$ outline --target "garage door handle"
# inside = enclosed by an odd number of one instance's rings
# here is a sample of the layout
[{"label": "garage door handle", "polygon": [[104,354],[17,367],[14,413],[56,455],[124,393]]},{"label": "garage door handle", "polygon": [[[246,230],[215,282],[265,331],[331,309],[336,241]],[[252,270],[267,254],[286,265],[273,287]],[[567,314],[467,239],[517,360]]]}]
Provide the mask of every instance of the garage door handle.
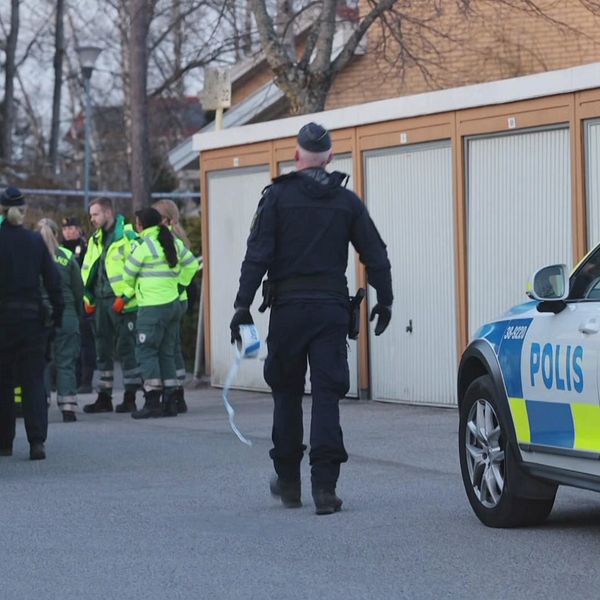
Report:
[{"label": "garage door handle", "polygon": [[580,331],[585,334],[592,334],[597,333],[600,329],[600,325],[596,318],[592,318],[587,321],[581,324],[579,328]]}]

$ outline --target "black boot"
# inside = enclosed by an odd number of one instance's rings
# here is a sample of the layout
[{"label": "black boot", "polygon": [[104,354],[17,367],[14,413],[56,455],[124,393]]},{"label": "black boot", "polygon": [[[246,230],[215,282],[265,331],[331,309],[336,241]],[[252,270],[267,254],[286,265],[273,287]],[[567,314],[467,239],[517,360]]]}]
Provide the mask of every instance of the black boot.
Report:
[{"label": "black boot", "polygon": [[96,401],[83,407],[84,412],[89,413],[113,412],[112,398],[111,395],[106,392],[100,391],[96,400]]},{"label": "black boot", "polygon": [[163,390],[162,402],[161,403],[162,416],[167,417],[177,416],[178,412],[177,407],[177,400],[174,389]]},{"label": "black boot", "polygon": [[317,486],[313,485],[312,490],[312,494],[316,509],[315,511],[317,515],[328,515],[340,511],[343,503],[341,499],[335,494],[335,486]]},{"label": "black boot", "polygon": [[123,401],[115,407],[115,412],[120,413],[133,413],[136,409],[135,394],[135,390],[126,390],[124,394]]},{"label": "black boot", "polygon": [[301,499],[301,484],[300,480],[283,480],[276,476],[274,476],[270,481],[270,491],[273,497],[279,497],[286,508],[298,508],[302,506]]},{"label": "black boot", "polygon": [[184,391],[183,387],[179,387],[181,388],[177,388],[173,391],[176,401],[176,408],[178,413],[186,413],[188,409],[186,402],[184,398]]},{"label": "black boot", "polygon": [[137,419],[142,419],[160,417],[162,412],[160,399],[161,395],[161,390],[153,390],[151,391],[145,391],[144,396],[145,400],[144,407],[131,413],[132,418]]},{"label": "black boot", "polygon": [[44,444],[41,442],[32,442],[30,445],[30,460],[45,460],[46,456]]},{"label": "black boot", "polygon": [[74,411],[70,410],[63,410],[62,413],[63,422],[67,423],[68,422],[75,422],[77,421],[76,414]]}]

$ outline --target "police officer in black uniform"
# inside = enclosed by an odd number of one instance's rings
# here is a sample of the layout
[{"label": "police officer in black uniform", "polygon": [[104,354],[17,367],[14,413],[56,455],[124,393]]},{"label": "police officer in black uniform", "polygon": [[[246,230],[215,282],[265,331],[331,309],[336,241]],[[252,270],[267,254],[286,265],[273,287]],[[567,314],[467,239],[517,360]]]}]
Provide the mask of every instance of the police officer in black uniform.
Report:
[{"label": "police officer in black uniform", "polygon": [[[84,314],[80,322],[81,342],[81,347],[79,359],[76,367],[78,387],[78,393],[92,393],[92,387],[93,375],[96,368],[96,358],[94,325],[95,315]],[[72,216],[62,218],[62,232],[63,240],[62,245],[73,253],[80,267],[82,266],[84,257],[87,249],[87,244],[82,232],[81,223],[78,217]]]},{"label": "police officer in black uniform", "polygon": [[[47,434],[47,403],[44,382],[45,359],[48,337],[53,328],[60,328],[64,306],[59,273],[40,234],[24,229],[25,203],[23,195],[17,188],[9,187],[0,196],[0,213],[3,219],[0,230],[0,456],[10,456],[15,435],[14,387],[19,384],[22,389],[22,399],[27,437],[30,445],[30,459],[35,460],[45,459],[44,445]],[[45,288],[51,307],[51,314],[47,314],[42,301],[41,284]]]},{"label": "police officer in black uniform", "polygon": [[335,492],[341,463],[348,461],[339,420],[339,399],[344,397],[349,388],[346,338],[349,326],[350,310],[346,277],[349,242],[353,245],[366,267],[370,285],[376,289],[378,302],[371,313],[371,320],[378,316],[375,334],[380,335],[389,324],[393,299],[390,266],[385,245],[360,198],[344,186],[347,176],[338,172],[329,173],[324,169],[333,157],[329,132],[316,123],[309,123],[299,130],[295,158],[297,171],[276,178],[264,191],[252,224],[231,323],[232,343],[240,338],[239,325],[253,323],[249,308],[264,275],[268,272],[268,280],[263,286],[264,306],[271,306],[267,357],[264,369],[265,379],[273,391],[274,409],[271,456],[277,476],[271,482],[271,492],[289,508],[301,506],[300,465],[305,448],[303,444],[302,401],[308,359],[311,368],[312,406],[310,453],[312,492],[317,514],[330,514],[341,510],[342,502]]}]

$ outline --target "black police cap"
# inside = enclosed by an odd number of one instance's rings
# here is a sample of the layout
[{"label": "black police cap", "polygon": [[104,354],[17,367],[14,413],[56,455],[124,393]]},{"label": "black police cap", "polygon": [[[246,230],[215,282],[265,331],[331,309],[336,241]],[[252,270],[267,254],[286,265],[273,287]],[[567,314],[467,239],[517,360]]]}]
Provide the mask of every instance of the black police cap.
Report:
[{"label": "black police cap", "polygon": [[7,187],[0,196],[0,204],[5,207],[16,207],[25,205],[25,201],[24,197],[22,193],[18,188],[14,187]]},{"label": "black police cap", "polygon": [[302,127],[299,131],[297,140],[299,145],[306,150],[310,152],[317,153],[325,152],[331,149],[332,145],[331,138],[328,131],[320,125],[313,122],[310,122]]},{"label": "black police cap", "polygon": [[80,227],[81,225],[80,221],[78,217],[66,217],[62,219],[62,226],[65,227],[71,226]]}]

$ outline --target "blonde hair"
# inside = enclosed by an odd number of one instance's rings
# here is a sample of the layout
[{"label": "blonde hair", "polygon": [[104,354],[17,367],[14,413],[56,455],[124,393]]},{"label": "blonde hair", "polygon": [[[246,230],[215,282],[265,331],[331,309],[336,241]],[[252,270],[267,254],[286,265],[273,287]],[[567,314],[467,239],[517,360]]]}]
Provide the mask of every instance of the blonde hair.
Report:
[{"label": "blonde hair", "polygon": [[52,220],[48,218],[42,218],[37,224],[37,228],[45,242],[51,256],[55,256],[57,252],[59,245],[58,239],[59,231],[58,225]]},{"label": "blonde hair", "polygon": [[1,206],[1,213],[11,225],[23,225],[25,219],[26,207],[24,206],[17,206],[9,207]]},{"label": "blonde hair", "polygon": [[166,224],[171,227],[174,235],[184,243],[187,248],[191,247],[190,241],[185,231],[179,222],[180,214],[176,203],[169,199],[160,199],[151,206],[158,211],[167,222]]}]

